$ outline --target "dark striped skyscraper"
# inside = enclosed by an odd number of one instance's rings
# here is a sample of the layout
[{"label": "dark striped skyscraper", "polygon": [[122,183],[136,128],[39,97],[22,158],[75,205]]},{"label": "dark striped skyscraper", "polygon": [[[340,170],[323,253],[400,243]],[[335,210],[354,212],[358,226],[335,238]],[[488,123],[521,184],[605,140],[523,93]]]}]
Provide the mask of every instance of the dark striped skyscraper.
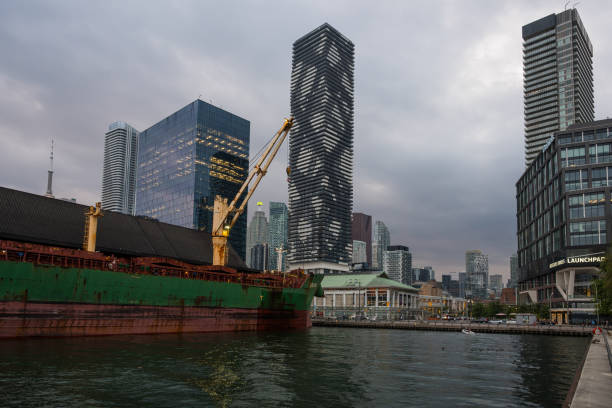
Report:
[{"label": "dark striped skyscraper", "polygon": [[105,141],[102,182],[102,196],[101,203],[103,209],[128,214],[133,214],[135,205],[136,181],[137,153],[139,132],[125,122],[118,121],[109,125],[109,129],[105,136]]},{"label": "dark striped skyscraper", "polygon": [[323,273],[334,271],[348,271],[352,251],[351,222],[353,191],[352,187],[354,88],[354,44],[330,25],[325,23],[293,43],[291,91],[291,111],[295,121],[290,135],[289,158],[291,170],[289,187],[289,262],[291,267],[300,267],[310,272]]},{"label": "dark striped skyscraper", "polygon": [[525,164],[529,165],[547,143],[554,132],[565,129],[572,124],[594,121],[594,107],[592,61],[592,45],[576,9],[570,9],[558,14],[552,14],[522,27],[523,47],[524,81],[525,149]]}]

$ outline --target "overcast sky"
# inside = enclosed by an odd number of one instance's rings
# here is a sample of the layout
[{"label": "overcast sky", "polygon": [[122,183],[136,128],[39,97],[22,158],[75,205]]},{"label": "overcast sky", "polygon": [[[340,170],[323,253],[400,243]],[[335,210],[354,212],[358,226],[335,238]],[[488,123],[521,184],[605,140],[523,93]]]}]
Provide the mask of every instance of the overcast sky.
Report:
[{"label": "overcast sky", "polygon": [[[355,111],[354,210],[370,214],[390,227],[392,243],[410,246],[414,266],[433,265],[438,281],[441,274],[465,270],[464,251],[478,248],[489,255],[490,272],[509,276],[509,255],[516,251],[515,183],[524,169],[521,25],[563,10],[565,1],[306,1],[302,2],[242,1],[33,1],[3,0],[0,7],[0,185],[40,194],[45,192],[50,138],[56,140],[54,190],[57,197],[75,197],[79,203],[92,203],[100,199],[104,133],[111,122],[122,119],[141,131],[200,97],[251,121],[251,153],[257,152],[288,116],[292,41],[327,21],[355,43]],[[610,29],[612,6],[609,1],[583,0],[577,7],[594,47],[595,119],[612,116],[612,47]],[[253,197],[254,201],[287,201],[286,175],[287,153],[284,149]]]}]

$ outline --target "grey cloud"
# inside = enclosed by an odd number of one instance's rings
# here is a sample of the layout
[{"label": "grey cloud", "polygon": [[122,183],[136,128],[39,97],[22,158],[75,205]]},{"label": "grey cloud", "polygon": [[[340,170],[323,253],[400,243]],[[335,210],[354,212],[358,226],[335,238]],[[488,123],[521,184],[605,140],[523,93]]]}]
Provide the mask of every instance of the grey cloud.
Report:
[{"label": "grey cloud", "polygon": [[[523,130],[520,26],[560,9],[557,1],[493,2],[489,1],[401,2],[265,2],[253,1],[205,2],[154,2],[0,1],[0,157],[0,184],[42,194],[45,188],[49,138],[57,139],[55,191],[59,195],[73,197],[86,204],[99,198],[104,131],[110,122],[123,119],[141,131],[200,96],[251,121],[251,149],[254,153],[275,132],[288,111],[292,41],[327,20],[356,44],[355,210],[368,213],[390,226],[393,242],[412,247],[415,264],[432,264],[439,274],[464,269],[464,250],[479,248],[490,255],[491,273],[508,274],[508,256],[516,250],[514,184],[523,170]],[[607,75],[612,65],[608,28],[612,13],[606,1],[579,4],[580,13],[594,44],[596,116],[612,116],[612,90]],[[260,201],[286,201],[286,145],[253,199]]]}]

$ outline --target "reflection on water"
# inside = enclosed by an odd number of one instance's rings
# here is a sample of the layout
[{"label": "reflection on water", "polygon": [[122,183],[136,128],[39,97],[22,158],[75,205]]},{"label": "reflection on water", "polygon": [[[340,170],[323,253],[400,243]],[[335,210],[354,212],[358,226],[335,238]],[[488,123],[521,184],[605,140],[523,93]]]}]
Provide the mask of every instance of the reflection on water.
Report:
[{"label": "reflection on water", "polygon": [[314,407],[389,406],[452,407],[561,406],[578,365],[588,343],[586,338],[481,334],[467,336],[459,333],[329,328],[314,328],[306,331],[285,332],[106,337],[96,338],[10,340],[0,342],[0,398],[6,406],[89,406],[93,407],[140,406],[173,407],[179,406],[242,407],[260,406]]}]

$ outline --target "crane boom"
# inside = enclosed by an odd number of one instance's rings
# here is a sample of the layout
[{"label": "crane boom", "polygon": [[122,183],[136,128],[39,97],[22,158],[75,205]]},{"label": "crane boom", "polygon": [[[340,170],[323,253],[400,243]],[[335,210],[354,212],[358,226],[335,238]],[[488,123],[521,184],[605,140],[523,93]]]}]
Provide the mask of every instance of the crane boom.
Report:
[{"label": "crane boom", "polygon": [[[262,179],[285,139],[293,124],[293,117],[285,119],[281,127],[268,145],[260,158],[249,174],[230,204],[228,206],[228,199],[218,195],[215,197],[214,206],[212,235],[213,247],[213,265],[218,265],[223,266],[227,265],[228,255],[227,240],[231,229],[235,224],[240,216],[244,211],[246,205]],[[242,197],[251,182],[255,178],[253,185],[244,198]]]}]

